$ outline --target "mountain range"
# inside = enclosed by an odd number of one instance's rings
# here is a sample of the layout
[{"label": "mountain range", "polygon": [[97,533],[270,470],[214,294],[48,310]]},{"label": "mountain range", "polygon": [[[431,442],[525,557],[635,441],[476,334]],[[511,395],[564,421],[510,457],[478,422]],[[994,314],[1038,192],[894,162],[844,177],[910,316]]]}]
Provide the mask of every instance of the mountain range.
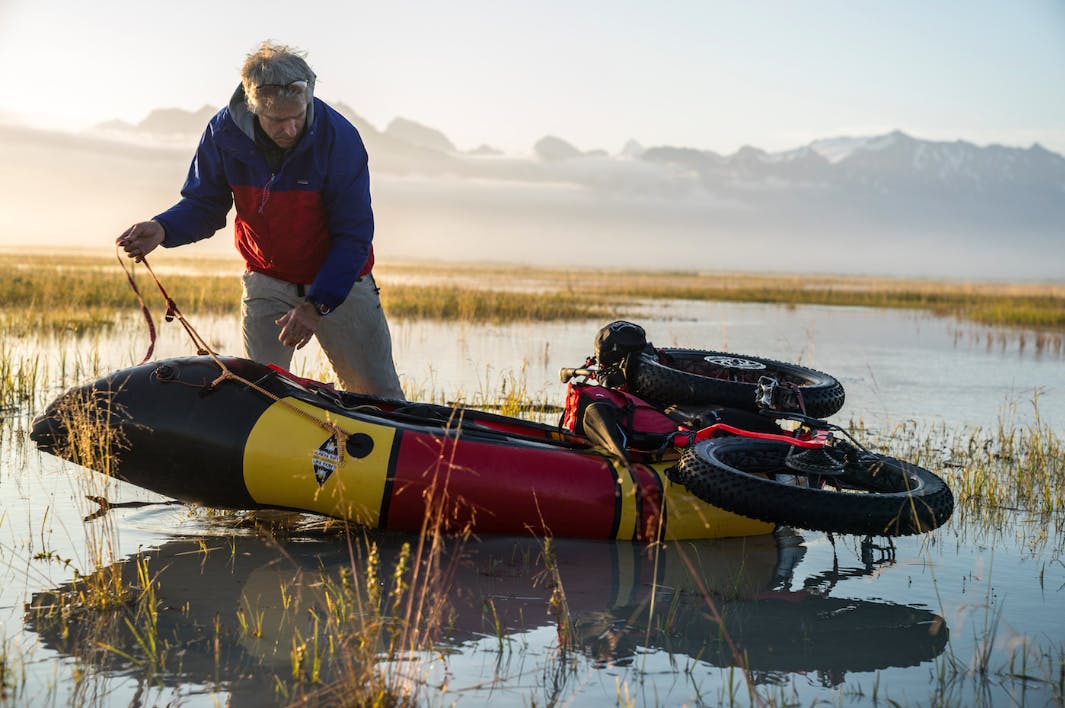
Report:
[{"label": "mountain range", "polygon": [[[768,152],[748,145],[731,154],[674,146],[644,147],[632,140],[613,155],[603,150],[582,150],[558,136],[544,136],[524,155],[508,155],[487,145],[460,151],[443,132],[409,119],[396,118],[381,131],[342,103],[333,103],[361,132],[371,157],[379,253],[451,260],[500,260],[541,264],[716,270],[805,271],[978,278],[1065,278],[1065,158],[1037,144],[1026,148],[924,140],[899,131],[864,137],[830,137],[786,151]],[[135,125],[112,120],[82,135],[65,135],[12,126],[0,127],[0,144],[22,176],[33,173],[43,181],[68,182],[109,216],[129,208],[125,223],[161,210],[173,202],[198,136],[215,109],[206,106],[198,111],[157,110]],[[31,196],[0,208],[24,219],[0,219],[0,226],[31,221],[31,212],[45,207]],[[25,181],[7,168],[0,171],[0,189],[26,189]],[[145,212],[133,211],[130,202],[145,203]],[[11,243],[13,234],[0,231],[0,240]]]}]

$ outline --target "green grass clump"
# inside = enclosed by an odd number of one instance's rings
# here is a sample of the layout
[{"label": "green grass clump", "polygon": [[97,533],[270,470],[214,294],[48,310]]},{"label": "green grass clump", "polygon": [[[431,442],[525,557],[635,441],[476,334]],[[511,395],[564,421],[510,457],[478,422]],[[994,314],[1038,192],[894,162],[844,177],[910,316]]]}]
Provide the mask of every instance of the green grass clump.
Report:
[{"label": "green grass clump", "polygon": [[41,379],[41,364],[40,355],[36,353],[27,357],[20,357],[4,344],[0,344],[0,411],[16,407],[33,399],[38,390]]},{"label": "green grass clump", "polygon": [[0,703],[14,697],[19,686],[19,677],[16,673],[14,657],[9,658],[6,646],[0,646]]},{"label": "green grass clump", "polygon": [[1049,423],[1038,416],[1028,427],[1019,428],[1011,423],[1003,423],[988,435],[973,434],[950,450],[951,462],[961,470],[954,482],[956,496],[968,508],[978,514],[999,509],[1025,511],[1048,518],[1065,510],[1065,442]]},{"label": "green grass clump", "polygon": [[1016,296],[999,300],[989,299],[985,301],[970,303],[966,312],[967,318],[982,323],[992,325],[1025,326],[1035,329],[1065,330],[1065,300],[1053,297],[1026,297]]},{"label": "green grass clump", "polygon": [[513,292],[498,290],[469,289],[453,285],[397,285],[382,291],[382,301],[390,317],[401,319],[421,319],[455,321],[502,323],[516,321],[545,321],[601,318],[606,316],[607,310],[605,306],[580,301],[565,293],[556,292],[534,293]]},{"label": "green grass clump", "polygon": [[1065,508],[1065,436],[1040,415],[1037,397],[1033,401],[1034,419],[1026,425],[1017,425],[1009,412],[1003,414],[998,425],[991,428],[948,428],[916,429],[912,424],[904,424],[882,436],[872,435],[858,424],[858,434],[887,454],[916,463],[942,476],[954,494],[957,514],[979,527],[1005,528],[1013,523],[1007,518],[1018,512],[1031,514],[1047,522],[1060,522]]}]

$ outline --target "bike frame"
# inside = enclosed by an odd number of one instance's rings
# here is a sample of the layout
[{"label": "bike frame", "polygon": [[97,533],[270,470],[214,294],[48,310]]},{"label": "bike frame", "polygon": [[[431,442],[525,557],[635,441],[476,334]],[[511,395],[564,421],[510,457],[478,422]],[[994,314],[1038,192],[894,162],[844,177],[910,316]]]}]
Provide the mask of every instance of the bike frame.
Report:
[{"label": "bike frame", "polygon": [[704,440],[709,439],[721,433],[727,433],[744,437],[785,442],[794,446],[809,449],[816,449],[826,447],[834,439],[830,431],[824,430],[817,431],[808,437],[795,437],[779,434],[754,432],[723,423],[717,423],[693,432],[681,432],[673,433],[670,444],[679,449],[688,447]]}]

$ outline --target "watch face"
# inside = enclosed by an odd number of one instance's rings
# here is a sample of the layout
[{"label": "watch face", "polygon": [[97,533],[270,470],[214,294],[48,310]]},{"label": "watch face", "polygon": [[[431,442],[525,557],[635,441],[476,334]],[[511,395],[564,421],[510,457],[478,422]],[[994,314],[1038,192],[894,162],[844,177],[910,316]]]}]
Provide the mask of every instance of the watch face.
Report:
[{"label": "watch face", "polygon": [[310,303],[315,310],[323,316],[328,314],[334,309],[325,304],[317,302],[312,298],[308,296],[306,299],[306,302]]}]

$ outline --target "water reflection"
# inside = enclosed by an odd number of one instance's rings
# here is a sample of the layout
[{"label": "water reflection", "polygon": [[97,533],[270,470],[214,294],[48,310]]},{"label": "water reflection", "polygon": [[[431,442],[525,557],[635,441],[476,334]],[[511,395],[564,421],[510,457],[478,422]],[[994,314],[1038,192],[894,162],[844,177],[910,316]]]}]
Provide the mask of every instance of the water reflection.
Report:
[{"label": "water reflection", "polygon": [[[806,552],[800,536],[787,532],[758,537],[673,543],[657,548],[634,544],[565,539],[546,543],[535,539],[494,538],[451,545],[444,566],[453,570],[447,595],[450,614],[435,648],[444,654],[483,652],[497,641],[500,660],[512,641],[528,642],[533,629],[546,628],[550,639],[542,654],[576,651],[590,667],[635,666],[640,655],[652,650],[717,667],[746,665],[754,683],[779,683],[795,672],[812,673],[825,687],[841,685],[848,672],[917,665],[941,654],[949,635],[943,618],[923,607],[833,596],[838,581],[871,574],[894,562],[893,549],[863,542],[861,563],[841,568],[834,553],[831,565],[798,578],[796,568]],[[327,656],[328,637],[319,637],[317,620],[331,609],[324,588],[337,587],[349,571],[366,578],[365,539],[357,537],[353,554],[345,537],[330,534],[286,540],[247,536],[213,536],[177,539],[109,568],[141,602],[87,611],[85,581],[35,594],[25,608],[24,621],[46,646],[75,659],[95,677],[126,676],[142,686],[166,685],[230,691],[233,705],[279,702],[278,685],[293,695],[293,647],[320,638],[322,682],[336,680],[347,664]],[[368,538],[377,544],[386,580],[405,543],[417,541],[409,534],[374,533]],[[505,662],[486,661],[487,679],[506,686]],[[153,595],[144,603],[145,578],[152,578]],[[154,624],[148,622],[148,606],[157,608]]]}]

